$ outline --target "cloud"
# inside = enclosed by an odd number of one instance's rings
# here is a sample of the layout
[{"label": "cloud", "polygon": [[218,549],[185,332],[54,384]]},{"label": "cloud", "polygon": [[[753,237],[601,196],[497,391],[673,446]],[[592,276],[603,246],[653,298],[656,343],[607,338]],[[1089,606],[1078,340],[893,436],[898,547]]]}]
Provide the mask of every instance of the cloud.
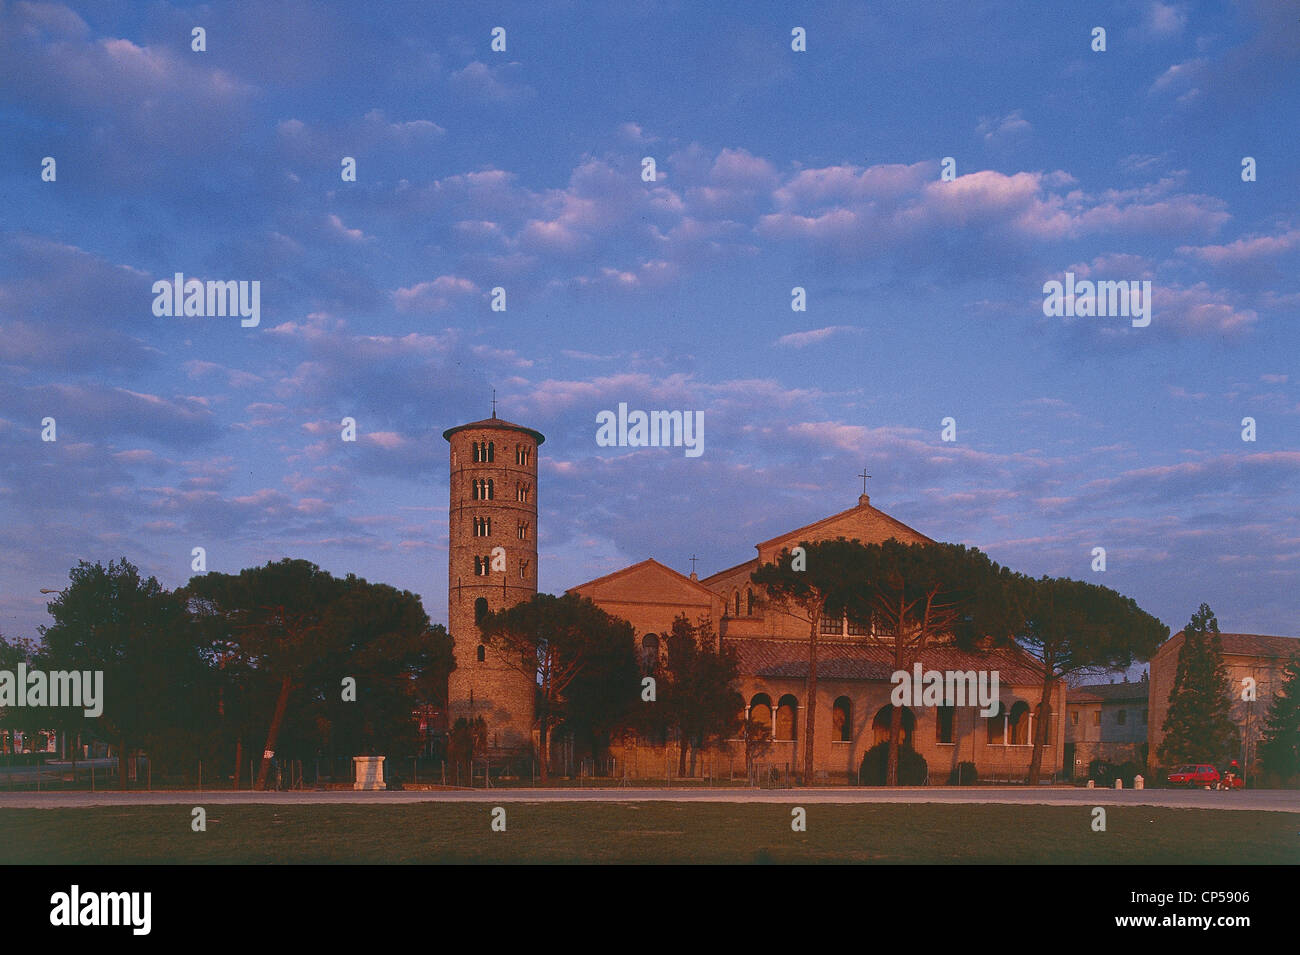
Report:
[{"label": "cloud", "polygon": [[520,103],[534,97],[535,91],[520,79],[524,72],[523,65],[515,61],[492,68],[479,61],[473,61],[462,69],[452,73],[449,80],[450,87],[456,94],[475,101],[508,104]]},{"label": "cloud", "polygon": [[778,338],[774,344],[780,347],[788,347],[801,348],[823,342],[836,335],[849,334],[861,334],[861,329],[848,326],[836,325],[802,332],[789,333]]},{"label": "cloud", "polygon": [[393,294],[394,305],[399,312],[408,312],[429,313],[448,309],[479,292],[477,287],[471,280],[449,275],[442,275],[431,281],[422,282],[412,286],[397,289]]}]

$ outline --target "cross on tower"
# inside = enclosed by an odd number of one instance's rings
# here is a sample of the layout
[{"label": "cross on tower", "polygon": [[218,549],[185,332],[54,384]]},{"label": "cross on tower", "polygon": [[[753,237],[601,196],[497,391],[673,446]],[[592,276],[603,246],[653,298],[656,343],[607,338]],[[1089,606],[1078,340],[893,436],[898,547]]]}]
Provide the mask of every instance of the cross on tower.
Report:
[{"label": "cross on tower", "polygon": [[856,476],[863,477],[863,493],[866,494],[867,492],[866,482],[868,478],[873,477],[867,473],[865,467],[863,472]]},{"label": "cross on tower", "polygon": [[494,420],[497,416],[496,411],[497,398],[496,400],[496,391],[493,387],[492,394],[493,392],[492,403],[492,417]]},{"label": "cross on tower", "polygon": [[698,558],[694,554],[689,558],[691,563],[691,573],[694,574],[695,572],[695,564]]}]

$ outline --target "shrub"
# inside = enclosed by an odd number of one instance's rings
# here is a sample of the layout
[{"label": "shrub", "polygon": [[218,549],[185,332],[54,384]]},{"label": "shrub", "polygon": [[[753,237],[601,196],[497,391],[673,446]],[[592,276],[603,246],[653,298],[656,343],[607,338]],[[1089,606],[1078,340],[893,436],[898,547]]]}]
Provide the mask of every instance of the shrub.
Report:
[{"label": "shrub", "polygon": [[[885,741],[872,746],[864,756],[859,773],[859,784],[881,786],[886,784],[889,743]],[[900,745],[898,752],[898,785],[925,785],[928,778],[928,766],[924,758],[909,746]]]},{"label": "shrub", "polygon": [[950,773],[947,785],[966,786],[975,785],[977,781],[977,772],[975,764],[969,761],[959,763]]}]

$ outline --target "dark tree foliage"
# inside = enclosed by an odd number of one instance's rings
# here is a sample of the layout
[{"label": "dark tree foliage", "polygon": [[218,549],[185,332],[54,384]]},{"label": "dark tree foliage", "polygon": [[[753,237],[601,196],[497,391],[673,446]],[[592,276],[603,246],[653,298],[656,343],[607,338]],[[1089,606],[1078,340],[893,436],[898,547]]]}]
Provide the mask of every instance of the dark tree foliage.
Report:
[{"label": "dark tree foliage", "polygon": [[1012,633],[1019,644],[1037,663],[1042,686],[1034,726],[1034,748],[1027,781],[1037,785],[1051,721],[1047,717],[1053,692],[1063,679],[1078,673],[1115,671],[1149,658],[1169,634],[1169,628],[1154,617],[1141,610],[1133,600],[1103,586],[1065,578],[1044,577],[1036,579],[1021,577],[1007,588],[1008,605],[1019,608],[1019,620],[1014,623]]},{"label": "dark tree foliage", "polygon": [[[221,695],[220,706],[226,729],[236,735],[236,753],[266,732],[256,788],[265,789],[272,757],[283,738],[290,752],[328,751],[356,754],[384,749],[395,755],[415,750],[414,708],[439,697],[449,666],[449,645],[440,628],[433,629],[416,595],[354,576],[336,578],[308,561],[286,559],[232,575],[213,572],[192,579],[183,592],[204,632],[208,656],[217,671]],[[355,681],[355,700],[345,699],[345,680]]]},{"label": "dark tree foliage", "polygon": [[164,589],[155,578],[142,579],[136,566],[124,559],[107,564],[81,562],[69,572],[70,583],[47,607],[55,623],[42,627],[41,667],[52,670],[103,670],[103,714],[97,718],[78,717],[79,709],[69,714],[69,729],[78,727],[116,744],[119,752],[119,783],[125,789],[128,753],[143,746],[162,751],[175,748],[176,739],[193,741],[195,748],[211,694],[211,685],[197,647],[193,625],[182,600]]},{"label": "dark tree foliage", "polygon": [[1258,750],[1258,754],[1265,771],[1278,777],[1286,783],[1300,776],[1300,654],[1288,660],[1283,669],[1281,682],[1270,705]]},{"label": "dark tree foliage", "polygon": [[735,651],[730,648],[718,650],[711,622],[705,617],[697,628],[682,614],[674,620],[671,633],[667,635],[668,653],[658,700],[662,703],[679,741],[679,776],[685,776],[688,750],[698,751],[719,740],[732,738],[743,722],[744,698],[736,688],[739,681],[739,666]]},{"label": "dark tree foliage", "polygon": [[1162,729],[1165,736],[1156,754],[1164,766],[1202,762],[1221,764],[1236,754],[1239,742],[1237,729],[1230,716],[1230,687],[1222,653],[1222,644],[1217,620],[1209,606],[1203,603],[1184,630],[1184,641],[1179,653],[1174,680],[1169,699],[1169,708]]},{"label": "dark tree foliage", "polygon": [[559,597],[538,593],[529,600],[486,615],[478,623],[486,641],[501,650],[511,666],[538,683],[535,727],[539,730],[538,761],[543,782],[549,773],[550,743],[555,729],[571,719],[573,726],[609,730],[622,725],[629,719],[629,708],[639,702],[640,682],[632,625],[599,609],[590,599],[571,593]]}]

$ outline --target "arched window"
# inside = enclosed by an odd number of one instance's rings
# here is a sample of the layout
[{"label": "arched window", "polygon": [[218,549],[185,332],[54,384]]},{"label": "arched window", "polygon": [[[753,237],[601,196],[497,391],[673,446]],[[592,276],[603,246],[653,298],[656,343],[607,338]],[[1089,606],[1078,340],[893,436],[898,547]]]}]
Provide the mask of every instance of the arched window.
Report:
[{"label": "arched window", "polygon": [[1008,718],[1007,735],[1007,743],[1011,745],[1025,745],[1029,743],[1029,727],[1030,723],[1029,712],[1029,705],[1024,701],[1017,701],[1011,708]]},{"label": "arched window", "polygon": [[474,607],[475,622],[480,624],[489,611],[487,599],[483,597],[480,597],[475,600]]},{"label": "arched window", "polygon": [[526,484],[517,484],[516,493],[517,491],[517,501],[527,503],[528,501],[530,486]]},{"label": "arched window", "polygon": [[522,521],[518,523],[517,532],[518,539],[523,540],[527,540],[529,527],[528,523]]},{"label": "arched window", "polygon": [[832,713],[832,741],[851,742],[852,738],[852,722],[851,718],[852,710],[851,700],[846,696],[841,696],[834,701]]},{"label": "arched window", "polygon": [[739,590],[736,590],[733,595],[733,601],[734,607],[733,616],[740,617],[740,605],[741,599]]},{"label": "arched window", "polygon": [[494,462],[494,442],[489,442],[487,446],[487,462],[491,463]]},{"label": "arched window", "polygon": [[486,500],[494,500],[494,481],[490,478],[486,483]]},{"label": "arched window", "polygon": [[1005,742],[1006,720],[1007,714],[1004,706],[999,700],[996,704],[996,712],[986,718],[987,734],[987,740],[988,744],[1001,745]]},{"label": "arched window", "polygon": [[642,665],[645,672],[649,673],[657,668],[660,658],[660,639],[656,633],[646,633],[642,639]]},{"label": "arched window", "polygon": [[476,441],[472,443],[472,460],[475,464],[480,462],[480,444]]},{"label": "arched window", "polygon": [[753,616],[755,609],[756,602],[754,593],[752,589],[747,588],[746,595],[746,616]]},{"label": "arched window", "polygon": [[954,742],[954,732],[955,706],[943,705],[936,708],[936,742],[950,744]]},{"label": "arched window", "polygon": [[[890,735],[892,715],[894,708],[892,704],[887,704],[878,710],[872,721],[873,745],[883,742],[888,742]],[[909,708],[902,707],[900,745],[911,746],[912,737],[915,727],[915,716]]]},{"label": "arched window", "polygon": [[776,713],[775,734],[776,740],[792,741],[796,739],[798,706],[797,698],[790,694],[780,697]]},{"label": "arched window", "polygon": [[753,696],[749,706],[749,720],[759,724],[766,730],[769,737],[771,736],[772,722],[772,713],[770,697],[764,693],[760,693]]},{"label": "arched window", "polygon": [[485,647],[483,644],[479,644],[476,651],[476,657],[478,662],[485,662]]}]

